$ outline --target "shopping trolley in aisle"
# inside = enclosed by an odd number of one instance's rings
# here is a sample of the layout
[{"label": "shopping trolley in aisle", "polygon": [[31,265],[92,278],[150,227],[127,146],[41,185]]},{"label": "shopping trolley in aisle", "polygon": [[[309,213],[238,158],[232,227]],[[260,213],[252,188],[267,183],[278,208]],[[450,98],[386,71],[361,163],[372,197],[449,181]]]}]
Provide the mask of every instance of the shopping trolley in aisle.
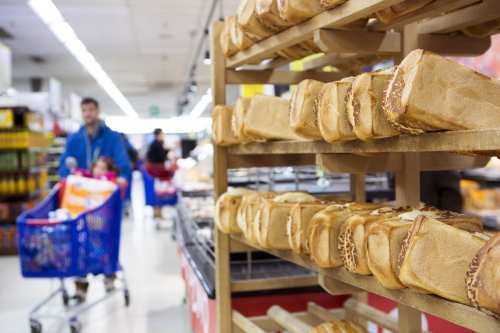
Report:
[{"label": "shopping trolley in aisle", "polygon": [[[104,203],[96,208],[85,212],[75,218],[64,221],[48,220],[49,213],[58,209],[64,188],[64,184],[58,183],[46,199],[37,207],[24,213],[17,218],[19,250],[22,275],[27,278],[58,278],[61,286],[32,309],[29,319],[32,333],[40,333],[43,329],[38,319],[45,318],[58,318],[66,320],[70,326],[72,333],[79,333],[81,326],[76,316],[119,291],[124,293],[125,305],[129,305],[129,293],[122,269],[119,263],[119,252],[122,211],[122,203],[120,189],[116,189]],[[95,301],[74,306],[69,306],[69,297],[64,284],[64,278],[85,276],[89,274],[112,274],[120,272],[121,285]],[[60,293],[64,306],[60,312],[42,313],[40,309]]]},{"label": "shopping trolley in aisle", "polygon": [[[152,206],[156,210],[164,206],[176,206],[178,202],[178,195],[177,190],[173,182],[173,177],[175,173],[175,168],[166,167],[162,164],[147,164],[149,165],[139,167],[143,178],[145,193],[145,202],[146,206]],[[156,212],[155,214],[156,229],[160,229],[160,225],[161,221],[160,216],[156,216]]]}]

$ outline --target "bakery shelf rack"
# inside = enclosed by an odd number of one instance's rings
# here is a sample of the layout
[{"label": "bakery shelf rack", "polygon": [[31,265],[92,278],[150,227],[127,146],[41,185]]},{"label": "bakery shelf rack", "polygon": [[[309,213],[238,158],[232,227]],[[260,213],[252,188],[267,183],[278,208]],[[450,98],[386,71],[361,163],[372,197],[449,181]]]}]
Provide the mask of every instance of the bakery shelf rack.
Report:
[{"label": "bakery shelf rack", "polygon": [[[219,41],[223,22],[214,22],[211,29],[212,87],[213,105],[226,104],[226,84],[263,84],[286,85],[296,84],[305,79],[313,79],[325,82],[338,80],[359,73],[357,69],[346,72],[326,72],[321,69],[328,65],[336,66],[366,54],[390,55],[397,64],[414,49],[423,48],[445,56],[474,56],[483,54],[491,45],[490,37],[475,38],[451,32],[500,17],[500,1],[479,2],[474,0],[436,0],[388,25],[374,20],[361,32],[337,31],[336,28],[372,14],[402,1],[400,0],[350,0],[341,5],[257,43],[227,59],[223,56]],[[450,152],[500,151],[500,129],[483,130],[430,133],[418,136],[406,135],[369,142],[354,141],[338,144],[313,141],[256,143],[214,148],[215,197],[225,193],[228,185],[228,168],[241,168],[318,165],[327,173],[351,173],[351,196],[354,201],[366,201],[365,174],[373,172],[396,172],[396,203],[402,206],[419,204],[419,186],[420,171],[480,168],[486,165],[488,159],[457,155]],[[368,291],[398,302],[399,320],[392,330],[401,333],[420,332],[422,311],[479,332],[500,332],[500,321],[473,308],[434,296],[419,294],[409,289],[391,290],[384,288],[372,277],[353,274],[343,269],[323,269],[314,264],[308,257],[285,251],[265,249],[248,243],[242,236],[224,234],[217,230],[215,234],[217,323],[219,333],[241,332],[237,316],[232,316],[231,293],[238,283],[230,278],[230,253],[264,251],[318,273],[318,283],[328,292],[335,295],[353,294],[358,301],[366,303]],[[292,71],[282,68],[290,60],[278,58],[253,65],[258,60],[273,58],[276,52],[312,38],[325,54],[304,62],[303,71]],[[265,279],[248,285],[253,290],[262,290],[287,282],[283,279]],[[294,286],[300,286],[301,281],[293,281]],[[357,317],[361,323],[368,318]]]}]

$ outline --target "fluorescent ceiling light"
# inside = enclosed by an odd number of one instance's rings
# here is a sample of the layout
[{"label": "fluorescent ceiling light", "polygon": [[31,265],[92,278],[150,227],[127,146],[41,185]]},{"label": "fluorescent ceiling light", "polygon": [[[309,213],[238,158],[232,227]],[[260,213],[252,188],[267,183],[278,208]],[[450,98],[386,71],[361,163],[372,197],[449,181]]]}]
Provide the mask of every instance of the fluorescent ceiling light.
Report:
[{"label": "fluorescent ceiling light", "polygon": [[97,82],[115,102],[122,110],[126,115],[132,118],[136,118],[140,117],[109,77],[78,37],[70,25],[66,22],[57,8],[51,0],[28,0],[28,4],[32,9],[42,20],[49,28],[58,39],[81,64],[85,69]]},{"label": "fluorescent ceiling light", "polygon": [[189,117],[193,118],[197,118],[198,117],[204,112],[207,107],[212,101],[213,100],[212,96],[212,92],[210,88],[207,91],[207,92],[195,106],[191,112],[190,111]]},{"label": "fluorescent ceiling light", "polygon": [[211,126],[212,122],[212,118],[198,118],[194,119],[190,117],[176,117],[168,119],[132,119],[128,117],[120,116],[110,116],[105,119],[106,125],[115,131],[130,134],[145,134],[152,133],[157,128],[161,128],[164,133],[170,134],[189,133],[194,132],[196,133],[202,131]]}]

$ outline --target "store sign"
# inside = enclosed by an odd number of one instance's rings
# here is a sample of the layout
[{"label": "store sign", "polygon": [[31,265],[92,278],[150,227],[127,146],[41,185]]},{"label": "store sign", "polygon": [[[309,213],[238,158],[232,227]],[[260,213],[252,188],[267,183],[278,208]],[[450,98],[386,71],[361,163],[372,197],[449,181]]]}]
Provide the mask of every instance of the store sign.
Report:
[{"label": "store sign", "polygon": [[159,116],[159,106],[155,105],[153,105],[149,107],[149,114],[151,117],[155,117]]},{"label": "store sign", "polygon": [[11,49],[6,46],[0,42],[0,91],[6,92],[12,85],[12,74],[11,53]]}]

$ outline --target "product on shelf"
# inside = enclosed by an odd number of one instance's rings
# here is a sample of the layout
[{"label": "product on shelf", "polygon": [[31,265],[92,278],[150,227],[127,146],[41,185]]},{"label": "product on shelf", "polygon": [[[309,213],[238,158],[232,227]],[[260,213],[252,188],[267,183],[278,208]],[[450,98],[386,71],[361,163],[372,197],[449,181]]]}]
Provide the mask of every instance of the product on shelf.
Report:
[{"label": "product on shelf", "polygon": [[14,226],[7,226],[3,225],[1,226],[0,227],[0,249],[4,250],[9,249],[13,249],[18,248],[17,239],[17,228]]},{"label": "product on shelf", "polygon": [[293,132],[290,127],[289,114],[289,100],[282,98],[260,94],[255,94],[252,98],[245,122],[244,134],[256,141],[279,140],[300,140],[302,139]]},{"label": "product on shelf", "polygon": [[341,4],[346,2],[348,0],[319,0],[324,9],[327,10],[331,9]]},{"label": "product on shelf", "polygon": [[250,242],[254,244],[258,244],[256,237],[253,232],[253,225],[254,219],[263,201],[267,199],[272,198],[279,194],[275,192],[248,191],[243,195],[241,203],[237,213],[237,221],[238,225],[243,232],[245,236]]},{"label": "product on shelf", "polygon": [[393,127],[387,120],[381,107],[384,90],[391,75],[394,71],[394,67],[380,71],[361,74],[355,78],[346,95],[346,110],[349,121],[357,137],[363,141],[367,141],[399,135],[401,133]]},{"label": "product on shelf", "polygon": [[237,9],[237,23],[249,38],[255,42],[259,41],[270,36],[271,32],[261,23],[256,12],[256,0],[241,0]]},{"label": "product on shelf", "polygon": [[376,13],[376,18],[381,22],[385,24],[389,24],[390,23],[398,20],[404,16],[421,8],[434,1],[435,0],[406,0],[402,2],[391,6],[385,9],[381,10]]},{"label": "product on shelf", "polygon": [[252,139],[248,137],[244,134],[245,122],[245,118],[247,113],[250,106],[251,98],[247,97],[239,97],[236,102],[234,108],[232,119],[232,130],[234,134],[238,139],[242,143],[247,143],[252,142]]},{"label": "product on shelf", "polygon": [[494,236],[481,248],[472,261],[466,275],[467,296],[471,304],[476,308],[488,314],[500,319],[500,276],[499,272],[500,254],[500,233]]},{"label": "product on shelf", "polygon": [[403,133],[420,134],[428,131],[494,128],[500,127],[500,80],[485,76],[436,54],[418,48],[410,53],[397,68],[390,80],[385,93],[383,107],[386,115],[390,122]]},{"label": "product on shelf", "polygon": [[225,146],[235,144],[239,142],[232,132],[231,127],[233,108],[232,106],[219,105],[214,108],[213,112],[212,137],[214,143],[221,146]]},{"label": "product on shelf", "polygon": [[316,198],[306,193],[300,192],[291,192],[277,196],[272,199],[265,200],[260,207],[256,215],[254,222],[254,233],[260,245],[266,248],[285,249],[291,249],[291,248],[286,235],[286,230],[287,218],[293,205],[298,202],[314,202],[318,201]]},{"label": "product on shelf", "polygon": [[337,320],[322,324],[308,333],[367,333],[366,329],[360,325],[354,322],[346,320]]},{"label": "product on shelf", "polygon": [[293,251],[299,254],[307,254],[308,250],[306,246],[307,237],[307,233],[310,221],[315,214],[325,209],[334,203],[319,202],[317,203],[297,203],[291,208],[287,223],[287,235],[289,244]]},{"label": "product on shelf", "polygon": [[273,33],[279,32],[293,25],[294,24],[285,20],[280,16],[277,3],[278,3],[278,0],[256,0],[256,4],[255,11],[260,21],[267,29]]},{"label": "product on shelf", "polygon": [[227,16],[224,22],[224,28],[220,36],[220,42],[223,54],[227,57],[229,57],[238,52],[238,50],[232,41],[231,36],[231,22],[235,20],[235,16]]},{"label": "product on shelf", "polygon": [[325,84],[319,93],[315,101],[313,113],[315,117],[315,122],[317,125],[324,140],[330,143],[343,142],[356,139],[357,137],[350,124],[345,109],[345,97],[349,88],[354,80],[354,77],[349,77],[342,80]]},{"label": "product on shelf", "polygon": [[285,20],[292,23],[297,24],[302,22],[323,12],[324,8],[320,4],[320,0],[278,0],[278,9],[281,17]]},{"label": "product on shelf", "polygon": [[398,260],[398,276],[403,284],[421,293],[428,294],[435,294],[448,299],[465,304],[470,305],[466,292],[465,278],[471,262],[478,251],[485,245],[487,236],[479,233],[473,234],[453,227],[429,217],[419,215],[414,221],[411,228],[404,241]]},{"label": "product on shelf", "polygon": [[313,112],[315,99],[325,84],[322,82],[314,80],[303,80],[296,88],[290,101],[290,125],[294,133],[306,139],[317,140],[321,140],[322,137],[320,131],[315,123]]},{"label": "product on shelf", "polygon": [[248,37],[237,22],[236,18],[233,18],[230,22],[231,26],[230,27],[231,40],[238,50],[243,50],[255,43],[252,39]]},{"label": "product on shelf", "polygon": [[239,207],[241,203],[242,198],[246,190],[238,188],[239,189],[234,189],[225,193],[218,198],[215,204],[214,219],[215,224],[222,232],[227,233],[241,233],[242,231],[238,225],[237,220],[237,212]]},{"label": "product on shelf", "polygon": [[461,29],[460,31],[469,36],[474,37],[480,37],[478,38],[485,37],[491,35],[500,28],[500,19],[496,19],[494,20],[482,23]]}]

